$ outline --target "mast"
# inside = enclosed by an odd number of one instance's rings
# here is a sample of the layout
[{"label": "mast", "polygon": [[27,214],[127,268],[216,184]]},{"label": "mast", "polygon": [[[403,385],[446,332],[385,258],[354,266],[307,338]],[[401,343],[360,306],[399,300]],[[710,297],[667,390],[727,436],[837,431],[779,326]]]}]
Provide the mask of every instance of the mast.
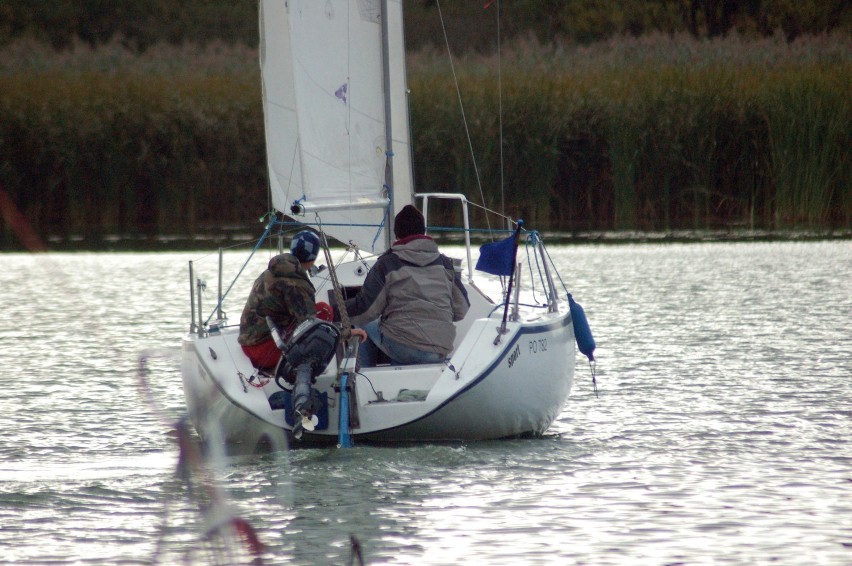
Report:
[{"label": "mast", "polygon": [[382,60],[383,68],[385,119],[386,153],[385,184],[388,193],[389,203],[385,213],[385,228],[384,232],[385,240],[385,249],[389,249],[393,241],[393,219],[395,215],[395,208],[393,190],[394,185],[393,164],[393,139],[391,93],[390,61],[389,24],[388,0],[382,0],[381,9],[382,27],[382,48],[383,56]]},{"label": "mast", "polygon": [[393,241],[392,224],[394,216],[407,204],[414,204],[414,179],[411,149],[411,134],[407,79],[404,29],[403,0],[383,0],[380,4],[381,16],[381,48],[383,52],[383,89],[385,94],[386,136],[387,155],[386,160],[386,182],[390,206],[385,217],[385,240],[388,248]]}]

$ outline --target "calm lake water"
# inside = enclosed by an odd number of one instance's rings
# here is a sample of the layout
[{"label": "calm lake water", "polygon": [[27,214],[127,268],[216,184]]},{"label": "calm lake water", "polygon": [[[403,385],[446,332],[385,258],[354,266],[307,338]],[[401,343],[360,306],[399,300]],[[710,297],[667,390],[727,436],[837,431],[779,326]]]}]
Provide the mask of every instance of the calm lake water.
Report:
[{"label": "calm lake water", "polygon": [[[194,486],[217,485],[237,514],[252,524],[265,548],[263,559],[272,564],[348,564],[351,534],[358,538],[367,564],[852,564],[852,242],[826,242],[585,245],[550,249],[567,285],[587,312],[597,343],[599,398],[592,391],[589,367],[580,355],[574,390],[559,419],[543,439],[394,448],[314,449],[212,459],[205,473],[191,477]],[[0,254],[0,355],[4,388],[0,403],[0,559],[4,563],[62,564],[247,563],[244,545],[202,541],[208,496],[188,491],[176,474],[179,450],[170,426],[185,412],[175,347],[190,324],[187,261],[201,257],[198,253]],[[215,258],[208,258],[208,306],[215,300]],[[245,288],[235,288],[231,317],[238,317]],[[140,386],[140,357],[146,367],[147,388]],[[227,259],[238,268],[241,254]]]}]

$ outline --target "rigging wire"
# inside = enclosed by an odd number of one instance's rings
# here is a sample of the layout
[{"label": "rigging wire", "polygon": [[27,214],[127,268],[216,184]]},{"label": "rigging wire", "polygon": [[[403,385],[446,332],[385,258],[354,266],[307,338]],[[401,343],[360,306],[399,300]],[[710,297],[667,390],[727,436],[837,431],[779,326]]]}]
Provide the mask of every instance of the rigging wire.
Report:
[{"label": "rigging wire", "polygon": [[[260,238],[250,254],[243,264],[238,273],[222,296],[217,305],[217,308],[221,307],[225,299],[228,295],[244,270],[269,234],[272,228],[275,224],[275,220],[273,218],[267,226],[263,234]],[[217,310],[215,308],[207,318],[204,323],[205,325],[209,324]]]},{"label": "rigging wire", "polygon": [[[483,205],[486,203],[475,156],[469,126],[466,118],[463,101],[450,47],[440,0],[436,0],[436,4],[444,38],[457,95],[466,136],[473,163],[473,167],[477,185]],[[486,213],[486,221],[489,231],[491,230],[490,220]]]},{"label": "rigging wire", "polygon": [[332,260],[328,243],[325,232],[322,229],[322,223],[319,214],[316,214],[316,220],[319,227],[322,246],[327,263],[329,267],[329,275],[332,285],[333,293],[338,304],[338,308],[340,315],[342,328],[344,333],[351,329],[351,324],[344,301],[340,284],[337,278],[336,271]]},{"label": "rigging wire", "polygon": [[497,34],[498,84],[498,119],[499,143],[500,183],[501,205],[501,214],[506,218],[505,210],[504,181],[503,131],[503,111],[502,88],[502,56],[501,27],[501,1],[497,0]]}]

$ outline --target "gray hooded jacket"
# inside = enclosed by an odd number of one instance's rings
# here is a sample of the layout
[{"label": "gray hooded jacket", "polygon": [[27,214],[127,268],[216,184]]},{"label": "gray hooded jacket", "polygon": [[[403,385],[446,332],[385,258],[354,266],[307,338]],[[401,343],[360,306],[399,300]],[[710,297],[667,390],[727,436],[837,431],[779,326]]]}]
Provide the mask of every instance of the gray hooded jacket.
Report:
[{"label": "gray hooded jacket", "polygon": [[346,301],[345,306],[354,324],[362,325],[380,317],[380,331],[392,340],[417,349],[446,355],[452,350],[455,337],[454,321],[462,320],[470,307],[468,297],[459,275],[454,270],[451,259],[439,252],[436,243],[428,236],[416,235],[398,241],[376,261],[358,295]]}]

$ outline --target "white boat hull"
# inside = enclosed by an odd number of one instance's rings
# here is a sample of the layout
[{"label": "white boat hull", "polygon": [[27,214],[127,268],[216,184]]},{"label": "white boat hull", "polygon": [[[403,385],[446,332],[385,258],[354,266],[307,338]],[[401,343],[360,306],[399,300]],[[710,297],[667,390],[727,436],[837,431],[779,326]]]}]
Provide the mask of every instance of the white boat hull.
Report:
[{"label": "white boat hull", "polygon": [[[560,412],[572,386],[575,352],[571,317],[567,312],[545,314],[530,322],[509,322],[498,344],[494,344],[500,325],[501,312],[473,321],[447,364],[367,367],[355,376],[351,434],[355,441],[386,442],[480,440],[543,434]],[[281,390],[274,380],[260,380],[237,342],[238,328],[232,327],[208,334],[190,333],[183,340],[182,373],[187,403],[193,423],[203,438],[221,438],[229,444],[239,444],[248,450],[264,444],[279,445],[291,429],[289,404],[273,410],[269,398]],[[333,360],[329,370],[317,378],[316,388],[324,398],[328,412],[322,416],[319,428],[303,437],[303,441],[336,443],[339,435],[339,393],[335,391],[336,365]],[[419,392],[406,397],[406,392]]]}]

